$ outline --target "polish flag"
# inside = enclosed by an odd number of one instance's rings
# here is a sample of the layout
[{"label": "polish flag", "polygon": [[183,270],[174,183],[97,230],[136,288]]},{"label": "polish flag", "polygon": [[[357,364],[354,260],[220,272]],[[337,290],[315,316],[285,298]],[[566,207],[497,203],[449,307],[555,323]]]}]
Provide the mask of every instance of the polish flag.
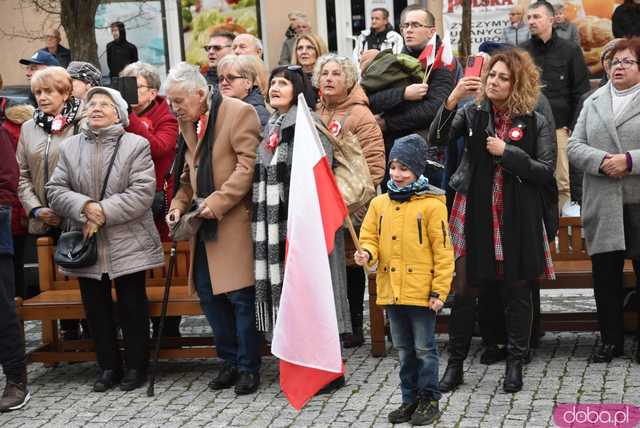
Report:
[{"label": "polish flag", "polygon": [[271,346],[271,353],[280,359],[280,387],[293,407],[298,410],[322,388],[344,374],[330,269],[328,255],[333,251],[335,234],[345,220],[348,212],[316,130],[308,107],[302,94],[298,99],[288,207],[287,242],[283,288]]},{"label": "polish flag", "polygon": [[434,34],[425,47],[421,53],[418,58],[422,65],[425,70],[432,64],[434,63],[436,54],[436,47],[437,35],[434,31]]},{"label": "polish flag", "polygon": [[434,68],[447,68],[453,72],[455,68],[454,56],[451,44],[450,35],[449,31],[447,29],[437,54],[434,63]]}]

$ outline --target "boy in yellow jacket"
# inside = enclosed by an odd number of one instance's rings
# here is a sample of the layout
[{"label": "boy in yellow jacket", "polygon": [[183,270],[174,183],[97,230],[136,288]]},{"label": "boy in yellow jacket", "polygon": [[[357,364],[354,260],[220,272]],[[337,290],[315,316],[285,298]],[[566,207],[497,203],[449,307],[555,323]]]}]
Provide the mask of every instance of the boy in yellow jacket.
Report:
[{"label": "boy in yellow jacket", "polygon": [[438,359],[436,342],[434,337],[436,314],[442,308],[450,289],[454,268],[454,256],[449,235],[444,191],[430,185],[422,173],[426,164],[426,143],[419,135],[412,134],[395,141],[389,157],[390,179],[388,183],[388,193],[375,197],[371,203],[361,228],[359,239],[362,249],[353,255],[358,265],[371,267],[377,264],[377,304],[385,307],[390,323],[393,342],[399,352],[402,405],[387,416],[391,423],[409,422],[414,425],[426,425],[439,418]]}]

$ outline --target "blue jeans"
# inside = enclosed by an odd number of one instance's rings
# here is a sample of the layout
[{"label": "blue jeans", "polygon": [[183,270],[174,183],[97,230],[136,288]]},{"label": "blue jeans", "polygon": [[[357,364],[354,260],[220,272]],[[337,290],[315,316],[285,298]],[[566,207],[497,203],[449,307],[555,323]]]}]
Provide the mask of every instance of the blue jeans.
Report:
[{"label": "blue jeans", "polygon": [[235,291],[214,296],[210,278],[205,247],[201,240],[197,239],[194,261],[194,281],[203,311],[212,329],[217,353],[227,364],[237,367],[239,371],[258,373],[261,361],[261,340],[256,329],[255,312],[255,287],[248,287]]},{"label": "blue jeans", "polygon": [[417,400],[418,396],[427,397],[433,400],[440,400],[441,396],[438,385],[438,356],[434,333],[436,317],[436,313],[425,307],[398,305],[388,305],[386,309],[390,323],[393,345],[399,351],[402,403],[413,403]]}]

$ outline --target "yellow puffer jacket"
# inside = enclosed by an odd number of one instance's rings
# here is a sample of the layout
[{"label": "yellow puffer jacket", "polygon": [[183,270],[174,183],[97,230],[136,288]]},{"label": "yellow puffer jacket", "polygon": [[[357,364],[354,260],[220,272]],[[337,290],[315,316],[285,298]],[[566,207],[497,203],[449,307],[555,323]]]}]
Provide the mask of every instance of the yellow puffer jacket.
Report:
[{"label": "yellow puffer jacket", "polygon": [[360,244],[371,256],[369,263],[370,267],[378,263],[377,272],[377,305],[401,305],[428,306],[430,294],[445,302],[450,289],[454,268],[454,255],[449,235],[445,197],[441,190],[432,187],[428,193],[412,196],[410,200],[403,203],[391,200],[387,194],[377,196],[371,203],[361,228],[360,237]]}]

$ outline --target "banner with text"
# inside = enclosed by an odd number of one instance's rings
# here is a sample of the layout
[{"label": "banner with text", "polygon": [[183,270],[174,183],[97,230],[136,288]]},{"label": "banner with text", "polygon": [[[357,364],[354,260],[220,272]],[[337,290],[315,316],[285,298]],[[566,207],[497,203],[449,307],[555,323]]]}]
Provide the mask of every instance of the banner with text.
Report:
[{"label": "banner with text", "polygon": [[[485,41],[500,41],[502,36],[502,31],[509,23],[509,9],[514,6],[515,0],[494,0],[490,1],[476,0],[472,0],[471,49],[472,52],[477,52],[479,45]],[[444,28],[449,30],[454,54],[457,54],[461,32],[462,14],[462,0],[443,0],[443,24]]]}]

